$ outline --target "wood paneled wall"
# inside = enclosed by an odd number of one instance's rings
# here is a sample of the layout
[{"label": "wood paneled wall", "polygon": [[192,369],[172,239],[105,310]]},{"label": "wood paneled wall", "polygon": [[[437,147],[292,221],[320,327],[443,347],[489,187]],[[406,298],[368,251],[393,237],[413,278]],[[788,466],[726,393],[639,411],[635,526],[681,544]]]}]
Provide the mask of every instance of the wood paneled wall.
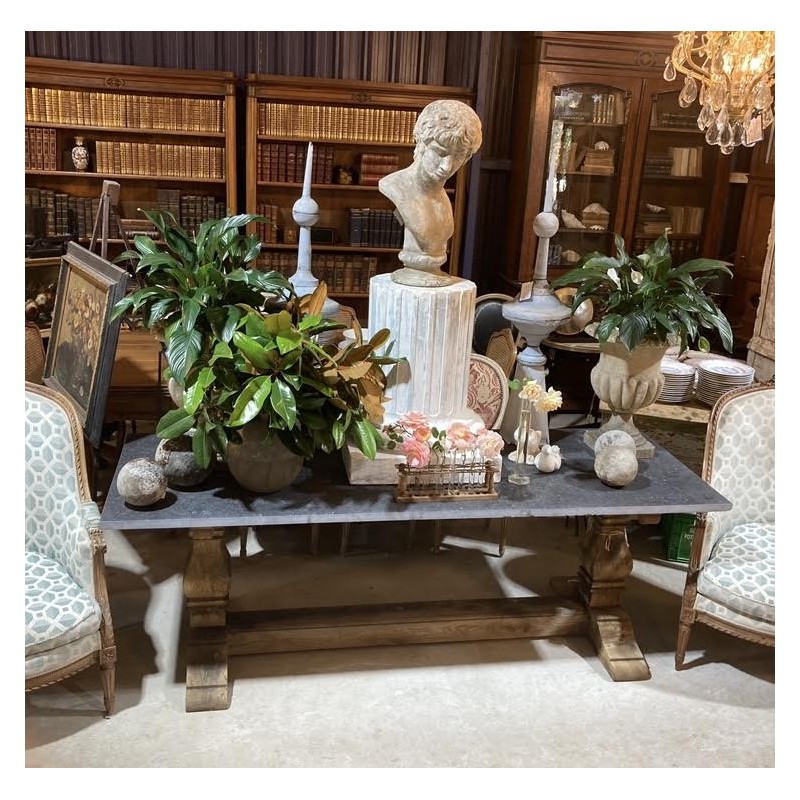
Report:
[{"label": "wood paneled wall", "polygon": [[369,80],[374,81],[475,87],[477,56],[481,32],[344,31],[340,32],[313,31],[221,32],[189,31],[141,32],[137,31],[26,31],[25,55],[94,62],[191,69],[232,71],[239,77],[252,73]]},{"label": "wood paneled wall", "polygon": [[484,142],[478,155],[471,164],[461,273],[477,283],[480,292],[493,289],[496,261],[503,248],[502,238],[507,204],[511,146],[511,114],[520,37],[517,32],[443,31],[428,32],[386,31],[295,32],[177,31],[25,31],[25,55],[80,61],[189,69],[231,71],[241,78],[254,73],[468,87],[475,92],[477,111],[483,123]]}]

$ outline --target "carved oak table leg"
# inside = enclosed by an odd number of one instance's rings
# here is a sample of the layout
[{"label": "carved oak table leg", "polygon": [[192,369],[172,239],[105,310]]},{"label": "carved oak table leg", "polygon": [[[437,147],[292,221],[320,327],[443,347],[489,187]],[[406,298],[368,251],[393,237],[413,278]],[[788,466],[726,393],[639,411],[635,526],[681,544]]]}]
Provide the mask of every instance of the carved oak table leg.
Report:
[{"label": "carved oak table leg", "polygon": [[230,585],[230,557],[224,541],[224,529],[199,528],[190,530],[190,553],[184,576],[184,592],[189,618],[189,634],[186,682],[186,711],[220,710],[229,708],[230,696],[228,680],[228,651],[226,619]]},{"label": "carved oak table leg", "polygon": [[590,635],[600,657],[614,681],[645,680],[650,678],[650,670],[635,638],[630,618],[619,603],[627,577],[631,573],[633,562],[627,539],[625,523],[627,518],[601,516],[592,518],[581,543],[581,565],[578,576],[578,589],[581,598],[588,608]]}]

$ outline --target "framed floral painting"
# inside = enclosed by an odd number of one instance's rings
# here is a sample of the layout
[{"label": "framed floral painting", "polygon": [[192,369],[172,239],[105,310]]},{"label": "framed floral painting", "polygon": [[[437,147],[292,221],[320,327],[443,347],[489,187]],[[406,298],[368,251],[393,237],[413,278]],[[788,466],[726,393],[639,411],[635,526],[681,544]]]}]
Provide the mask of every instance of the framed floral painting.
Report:
[{"label": "framed floral painting", "polygon": [[94,448],[100,447],[104,414],[119,332],[119,319],[109,322],[112,307],[125,295],[129,273],[73,242],[69,242],[66,253],[61,260],[51,332],[44,370],[44,384],[68,396],[73,403],[83,426],[86,438]]}]

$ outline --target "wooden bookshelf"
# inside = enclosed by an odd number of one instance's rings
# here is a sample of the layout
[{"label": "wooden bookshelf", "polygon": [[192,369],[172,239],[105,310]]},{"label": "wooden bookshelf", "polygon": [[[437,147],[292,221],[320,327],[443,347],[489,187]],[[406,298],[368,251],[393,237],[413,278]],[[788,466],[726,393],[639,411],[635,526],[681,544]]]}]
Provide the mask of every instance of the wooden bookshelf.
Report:
[{"label": "wooden bookshelf", "polygon": [[[366,299],[370,275],[392,271],[401,266],[396,256],[402,243],[402,231],[392,227],[393,204],[378,191],[376,176],[404,168],[412,162],[414,146],[413,128],[420,110],[435,99],[450,98],[472,104],[472,92],[461,88],[250,74],[246,81],[246,211],[255,214],[266,205],[270,222],[261,260],[262,268],[279,268],[291,275],[296,270],[296,227],[290,211],[301,193],[305,153],[309,140],[314,144],[312,194],[321,209],[317,228],[332,228],[336,240],[329,244],[312,244],[312,270],[317,278],[327,281],[331,295],[338,298]],[[446,187],[453,201],[455,229],[445,270],[459,275],[468,169],[461,169]],[[351,212],[373,213],[369,238],[354,239],[362,234]],[[337,183],[336,167],[352,171],[353,183]],[[369,165],[373,182],[363,185],[360,164]],[[366,303],[358,304],[359,316],[365,317]]]},{"label": "wooden bookshelf", "polygon": [[[236,114],[236,81],[234,73],[137,67],[41,58],[25,58],[26,204],[43,209],[30,219],[27,234],[50,236],[73,234],[83,237],[90,236],[104,178],[120,183],[120,216],[130,219],[140,218],[139,208],[159,208],[172,211],[189,230],[203,219],[237,213]],[[78,135],[89,150],[90,162],[87,171],[75,170],[70,154]]]}]

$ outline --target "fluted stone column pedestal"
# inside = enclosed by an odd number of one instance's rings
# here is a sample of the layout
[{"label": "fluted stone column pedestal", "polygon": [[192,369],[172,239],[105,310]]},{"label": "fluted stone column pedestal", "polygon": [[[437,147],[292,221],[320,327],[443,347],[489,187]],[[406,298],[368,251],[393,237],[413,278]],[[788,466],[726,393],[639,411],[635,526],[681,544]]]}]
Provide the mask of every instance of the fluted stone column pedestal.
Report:
[{"label": "fluted stone column pedestal", "polygon": [[[385,424],[391,424],[408,411],[424,413],[436,428],[446,427],[454,422],[481,423],[480,417],[466,406],[469,375],[469,359],[473,334],[476,287],[472,281],[460,279],[449,285],[435,288],[411,286],[394,282],[388,273],[371,278],[370,287],[368,328],[372,333],[388,327],[394,345],[390,354],[396,357],[405,357],[406,361],[389,368],[386,393],[390,399],[385,404]],[[358,449],[351,446],[344,451],[349,481],[356,484],[395,484],[397,480],[396,464],[404,462],[404,457],[390,451],[381,451],[373,462],[362,455]]]}]

